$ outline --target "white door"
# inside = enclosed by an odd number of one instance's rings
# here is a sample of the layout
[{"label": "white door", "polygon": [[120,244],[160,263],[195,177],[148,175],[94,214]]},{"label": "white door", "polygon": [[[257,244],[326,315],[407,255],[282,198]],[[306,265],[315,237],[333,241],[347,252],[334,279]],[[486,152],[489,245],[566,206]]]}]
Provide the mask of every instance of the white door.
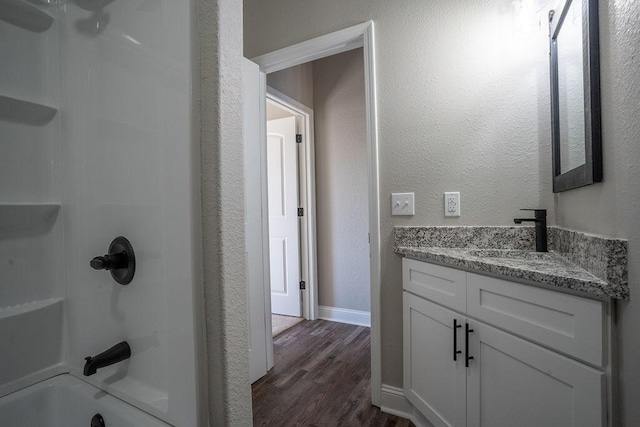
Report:
[{"label": "white door", "polygon": [[265,301],[269,296],[267,289],[268,264],[265,260],[269,255],[264,241],[267,232],[263,218],[263,204],[262,200],[263,182],[261,168],[264,150],[262,150],[264,138],[261,134],[264,128],[260,105],[261,83],[262,76],[257,65],[244,58],[243,63],[244,108],[245,208],[245,246],[247,291],[248,299],[250,379],[252,383],[266,374],[269,368],[271,344],[271,318]]},{"label": "white door", "polygon": [[468,426],[481,427],[584,427],[605,425],[604,394],[604,373],[581,363],[479,322],[473,322],[470,353],[473,358],[470,362],[468,385]]},{"label": "white door", "polygon": [[301,316],[299,261],[298,220],[297,211],[298,207],[296,127],[295,116],[282,119],[272,120],[267,123],[267,152],[268,186],[270,275],[271,291],[271,303],[272,313],[293,316]]},{"label": "white door", "polygon": [[[465,317],[405,291],[403,295],[404,367],[404,390],[406,398],[428,419],[437,427],[452,426],[461,427],[466,425],[466,372],[464,354],[464,326]],[[454,322],[458,327],[454,329]]]}]

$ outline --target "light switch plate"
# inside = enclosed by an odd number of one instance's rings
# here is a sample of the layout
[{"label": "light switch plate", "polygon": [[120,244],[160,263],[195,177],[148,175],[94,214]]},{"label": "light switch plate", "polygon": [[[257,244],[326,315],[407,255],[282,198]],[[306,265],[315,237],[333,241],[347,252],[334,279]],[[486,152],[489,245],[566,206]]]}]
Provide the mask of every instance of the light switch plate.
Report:
[{"label": "light switch plate", "polygon": [[444,215],[451,217],[460,217],[460,192],[444,192]]},{"label": "light switch plate", "polygon": [[391,202],[391,208],[393,216],[408,216],[415,215],[414,193],[413,192],[409,193],[392,193]]}]

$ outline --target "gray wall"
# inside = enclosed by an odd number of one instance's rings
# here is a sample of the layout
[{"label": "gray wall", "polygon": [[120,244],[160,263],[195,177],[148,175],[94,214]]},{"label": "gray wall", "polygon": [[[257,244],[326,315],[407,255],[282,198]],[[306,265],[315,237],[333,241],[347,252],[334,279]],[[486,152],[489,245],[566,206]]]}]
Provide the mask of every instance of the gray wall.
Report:
[{"label": "gray wall", "polygon": [[[402,301],[401,258],[392,252],[393,225],[510,225],[519,208],[541,206],[550,209],[553,224],[553,197],[551,192],[548,51],[546,11],[519,13],[511,0],[462,1],[408,0],[400,4],[384,0],[345,0],[341,2],[301,2],[293,0],[276,0],[269,2],[246,0],[244,4],[244,55],[249,58],[368,20],[375,21],[380,173],[381,264],[382,382],[394,386],[402,386]],[[416,192],[416,216],[408,218],[390,216],[390,193],[408,191]],[[444,191],[461,191],[461,218],[443,218],[443,195]]]},{"label": "gray wall", "polygon": [[313,84],[315,135],[317,230],[319,305],[370,312],[370,285],[368,231],[368,206],[366,128],[364,78],[364,61],[362,48],[313,62]]},{"label": "gray wall", "polygon": [[[267,75],[267,85],[294,99],[312,109],[314,100],[313,91],[313,67],[312,63],[306,63],[293,67],[289,68],[273,73]],[[249,59],[250,57],[245,54]]]},{"label": "gray wall", "polygon": [[362,49],[353,51],[272,73],[267,76],[267,85],[314,109],[316,160],[316,181],[319,305],[370,312],[369,264],[367,235],[368,231],[366,132],[363,55]]},{"label": "gray wall", "polygon": [[612,2],[600,1],[601,80],[604,177],[603,183],[557,194],[556,203],[558,224],[569,228],[629,239],[629,280],[632,301],[618,303],[619,363],[619,385],[622,421],[619,425],[636,426],[640,417],[640,408],[638,401],[640,394],[640,334],[638,330],[640,321],[640,96],[640,2]]},{"label": "gray wall", "polygon": [[[329,5],[319,2],[302,4],[292,0],[277,0],[266,5],[256,0],[246,0],[245,10],[245,55],[250,57],[371,19],[376,22],[381,182],[381,227],[383,251],[382,315],[383,383],[399,386],[402,382],[401,336],[400,259],[391,253],[391,227],[395,224],[509,224],[520,206],[539,205],[557,211],[557,223],[567,227],[629,239],[630,283],[633,302],[618,304],[621,425],[633,425],[640,416],[640,406],[634,404],[640,394],[640,336],[636,329],[640,321],[640,304],[636,301],[640,271],[640,120],[640,75],[640,2],[600,2],[604,155],[604,183],[551,196],[547,35],[543,11],[538,13],[539,31],[528,16],[518,15],[509,1],[405,1],[402,6],[382,0],[347,0]],[[417,215],[411,220],[391,219],[387,205],[390,191],[416,191]],[[446,222],[441,215],[441,191],[458,190],[462,191],[462,218]]]}]

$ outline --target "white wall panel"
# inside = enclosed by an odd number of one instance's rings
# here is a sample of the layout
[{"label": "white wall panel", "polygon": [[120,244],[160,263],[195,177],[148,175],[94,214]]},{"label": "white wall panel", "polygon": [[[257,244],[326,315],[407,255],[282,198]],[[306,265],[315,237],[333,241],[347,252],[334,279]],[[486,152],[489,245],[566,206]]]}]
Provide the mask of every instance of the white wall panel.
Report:
[{"label": "white wall panel", "polygon": [[[97,10],[86,10],[87,2],[68,2],[61,20],[61,40],[63,111],[65,260],[67,282],[69,347],[68,358],[72,374],[81,375],[85,357],[97,354],[125,339],[131,345],[132,355],[129,360],[100,370],[89,381],[117,396],[175,425],[196,425],[196,372],[193,262],[191,158],[192,154],[191,109],[190,2],[155,1],[151,2],[112,2]],[[92,270],[88,264],[92,257],[105,254],[112,239],[120,235],[129,239],[136,253],[137,265],[134,280],[127,286],[117,285],[108,272]]]}]

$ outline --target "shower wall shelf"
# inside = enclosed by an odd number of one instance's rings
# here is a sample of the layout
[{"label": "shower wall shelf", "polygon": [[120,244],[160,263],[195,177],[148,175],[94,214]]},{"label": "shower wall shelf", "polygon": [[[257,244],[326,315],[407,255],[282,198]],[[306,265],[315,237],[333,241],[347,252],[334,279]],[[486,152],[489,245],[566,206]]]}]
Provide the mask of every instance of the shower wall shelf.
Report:
[{"label": "shower wall shelf", "polygon": [[0,396],[13,391],[21,384],[25,386],[23,379],[33,380],[45,372],[50,376],[63,362],[64,342],[64,326],[61,320],[64,315],[64,299],[59,297],[32,301],[8,307],[0,307],[0,342],[9,344],[2,347],[2,370],[0,370]]},{"label": "shower wall shelf", "polygon": [[53,22],[53,17],[48,14],[37,7],[24,0],[0,0],[0,19],[16,26],[35,32],[43,32],[50,28]]},{"label": "shower wall shelf", "polygon": [[21,315],[27,313],[36,311],[50,306],[58,304],[63,303],[64,299],[59,297],[37,300],[21,304],[14,305],[5,307],[0,307],[0,321],[6,318]]},{"label": "shower wall shelf", "polygon": [[0,203],[0,232],[12,232],[47,227],[53,225],[60,209],[60,204],[54,203]]},{"label": "shower wall shelf", "polygon": [[[4,120],[21,123],[39,126],[44,125],[51,121],[58,111],[57,109],[49,106],[6,96],[0,95],[0,120]],[[0,7],[1,7],[4,0],[0,0]]]}]

